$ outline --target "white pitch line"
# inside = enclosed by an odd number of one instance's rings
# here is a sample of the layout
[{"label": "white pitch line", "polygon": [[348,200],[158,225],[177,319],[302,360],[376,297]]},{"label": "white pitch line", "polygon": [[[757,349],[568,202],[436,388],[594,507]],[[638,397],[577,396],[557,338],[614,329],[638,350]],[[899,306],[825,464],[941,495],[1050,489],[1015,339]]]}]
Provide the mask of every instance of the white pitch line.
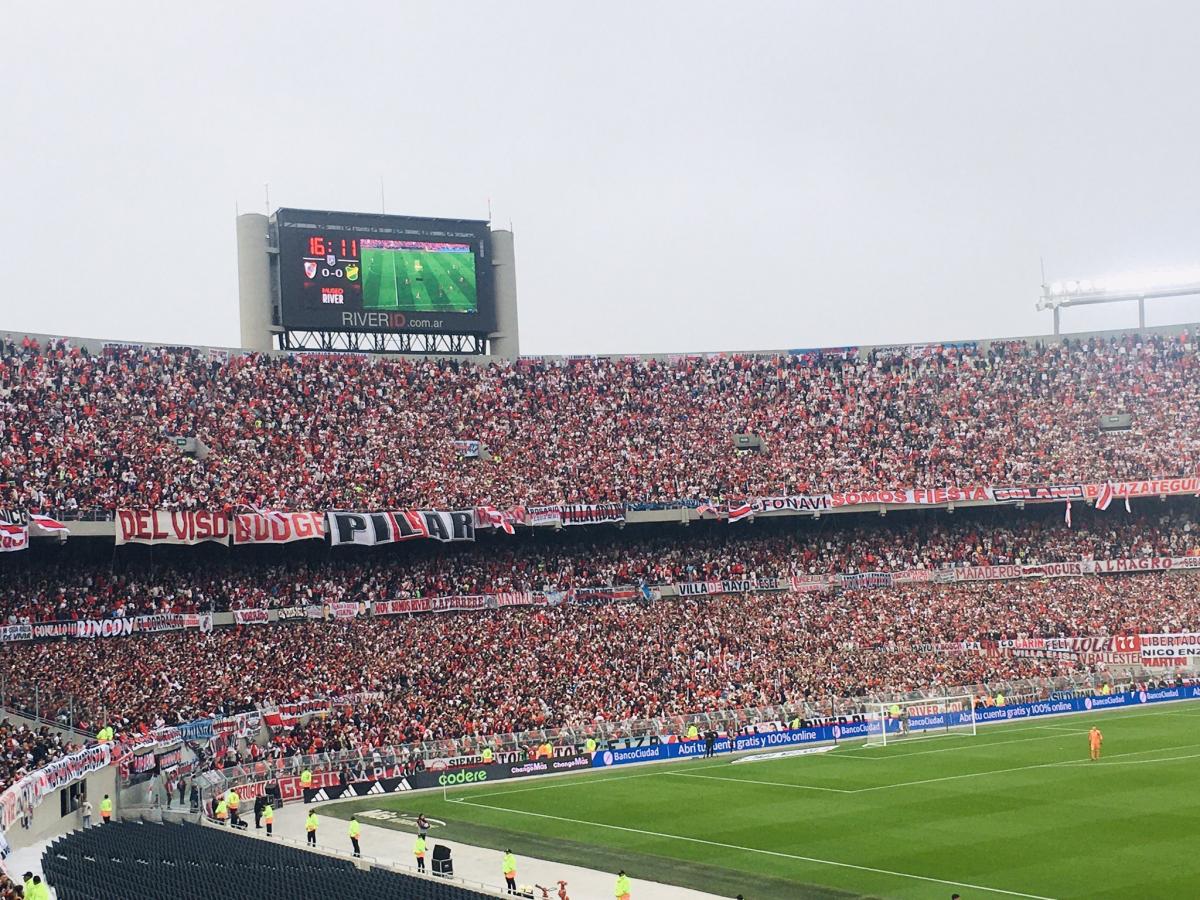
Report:
[{"label": "white pitch line", "polygon": [[[848,792],[854,794],[952,781],[1014,772],[1047,768],[1066,767],[1089,764],[1089,760],[1067,760],[1048,763],[1035,764],[1024,766],[932,778],[908,782],[880,785],[858,789]],[[1109,758],[1118,758],[1156,752],[1181,749],[1194,749],[1196,744],[1157,748],[1151,750],[1137,751],[1116,755]]]},{"label": "white pitch line", "polygon": [[[574,786],[593,786],[610,782],[621,781],[658,776],[656,775],[670,774],[660,771],[650,771],[634,774],[613,776],[606,778],[594,778],[590,779],[580,778],[567,778],[548,780],[548,783],[533,787],[482,793],[474,795],[480,797],[496,797]],[[609,769],[605,771],[613,771]]]},{"label": "white pitch line", "polygon": [[1037,727],[1040,729],[1061,731],[1076,735],[1084,735],[1089,732],[1079,730],[1070,726],[1060,725],[1042,725]]},{"label": "white pitch line", "polygon": [[[1106,759],[1097,760],[1093,767],[1097,768],[1111,766],[1144,765],[1200,758],[1200,753],[1154,759],[1144,760],[1128,760],[1117,762],[1110,762]],[[1081,766],[1088,765],[1088,762],[1080,761],[1074,765]]]},{"label": "white pitch line", "polygon": [[747,847],[697,838],[576,819],[554,815],[482,804],[463,799],[458,799],[451,802],[502,812],[528,816],[578,825],[595,827],[652,837],[681,841],[730,850],[763,855],[914,880],[1034,900],[1054,900],[1054,898],[1008,890],[855,864],[810,857],[759,848]]},{"label": "white pitch line", "polygon": [[856,792],[852,790],[793,783],[722,777],[721,776],[679,772],[664,772],[660,774],[678,777],[693,778],[722,781],[743,784],[752,784],[766,786],[774,786],[816,791],[840,793],[845,794]]}]

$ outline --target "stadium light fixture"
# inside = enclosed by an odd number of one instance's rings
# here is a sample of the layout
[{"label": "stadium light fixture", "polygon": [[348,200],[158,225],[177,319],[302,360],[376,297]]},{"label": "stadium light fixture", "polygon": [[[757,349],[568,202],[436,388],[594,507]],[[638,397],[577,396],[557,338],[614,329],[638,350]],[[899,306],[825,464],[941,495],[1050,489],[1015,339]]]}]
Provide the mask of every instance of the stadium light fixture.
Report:
[{"label": "stadium light fixture", "polygon": [[1145,300],[1200,295],[1200,266],[1190,268],[1158,269],[1147,272],[1122,274],[1104,278],[1059,280],[1042,284],[1042,292],[1037,302],[1038,311],[1052,310],[1054,315],[1054,334],[1060,334],[1060,310],[1065,307],[1137,301],[1139,311],[1139,328],[1145,328]]}]

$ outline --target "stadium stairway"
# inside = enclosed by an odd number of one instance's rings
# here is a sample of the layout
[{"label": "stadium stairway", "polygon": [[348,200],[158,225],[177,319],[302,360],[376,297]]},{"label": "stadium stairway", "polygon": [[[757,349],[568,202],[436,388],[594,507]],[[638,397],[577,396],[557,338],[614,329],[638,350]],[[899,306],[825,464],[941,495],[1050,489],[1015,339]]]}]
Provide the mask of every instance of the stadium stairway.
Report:
[{"label": "stadium stairway", "polygon": [[416,877],[377,867],[362,868],[351,860],[269,841],[250,840],[227,830],[190,824],[158,824],[129,820],[71,833],[52,842],[43,856],[43,872],[60,900],[194,900],[222,896],[350,897],[366,900],[489,900],[496,896],[434,879]]}]

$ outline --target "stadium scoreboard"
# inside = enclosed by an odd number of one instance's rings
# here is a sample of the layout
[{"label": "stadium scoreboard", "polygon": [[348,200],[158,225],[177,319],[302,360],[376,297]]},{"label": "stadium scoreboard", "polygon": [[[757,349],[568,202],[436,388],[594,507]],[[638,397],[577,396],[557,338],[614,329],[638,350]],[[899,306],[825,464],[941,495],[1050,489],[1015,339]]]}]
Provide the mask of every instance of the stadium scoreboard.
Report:
[{"label": "stadium scoreboard", "polygon": [[430,218],[289,209],[278,209],[272,218],[275,253],[273,282],[277,323],[286,329],[367,332],[470,333],[485,334],[496,330],[490,227],[486,221]]}]

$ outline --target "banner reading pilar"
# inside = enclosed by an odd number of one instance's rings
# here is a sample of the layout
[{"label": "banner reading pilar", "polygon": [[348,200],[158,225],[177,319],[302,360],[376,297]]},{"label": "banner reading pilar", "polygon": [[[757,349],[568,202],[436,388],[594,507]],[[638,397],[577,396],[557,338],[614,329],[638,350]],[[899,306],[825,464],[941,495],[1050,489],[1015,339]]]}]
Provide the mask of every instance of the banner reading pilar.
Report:
[{"label": "banner reading pilar", "polygon": [[475,517],[473,509],[454,511],[415,510],[380,512],[327,512],[327,532],[332,546],[351,544],[369,546],[425,538],[446,542],[475,541]]}]

